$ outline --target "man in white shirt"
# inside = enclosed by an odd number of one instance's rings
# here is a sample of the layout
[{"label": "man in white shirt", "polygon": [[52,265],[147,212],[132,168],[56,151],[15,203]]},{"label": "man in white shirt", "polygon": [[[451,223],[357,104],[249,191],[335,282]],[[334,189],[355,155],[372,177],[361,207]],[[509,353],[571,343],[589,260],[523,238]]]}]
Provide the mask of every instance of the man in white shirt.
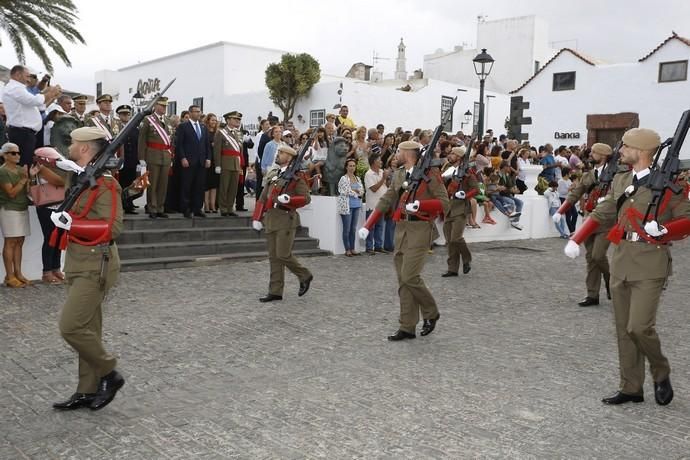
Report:
[{"label": "man in white shirt", "polygon": [[61,94],[61,89],[59,85],[46,88],[43,94],[34,95],[27,91],[27,85],[29,81],[30,71],[22,65],[15,65],[10,72],[10,79],[4,89],[3,100],[7,115],[8,134],[9,142],[19,145],[21,155],[19,165],[30,165],[32,161],[37,139],[36,134],[41,130],[43,123],[40,111],[43,110]]},{"label": "man in white shirt", "polygon": [[[364,180],[364,184],[366,192],[366,218],[368,219],[370,215],[375,209],[381,197],[385,194],[388,189],[386,182],[390,172],[382,169],[382,160],[380,155],[372,154],[369,158],[370,169],[365,173]],[[373,255],[377,252],[382,253],[388,253],[383,248],[383,236],[385,220],[380,218],[366,239],[366,252]]]}]

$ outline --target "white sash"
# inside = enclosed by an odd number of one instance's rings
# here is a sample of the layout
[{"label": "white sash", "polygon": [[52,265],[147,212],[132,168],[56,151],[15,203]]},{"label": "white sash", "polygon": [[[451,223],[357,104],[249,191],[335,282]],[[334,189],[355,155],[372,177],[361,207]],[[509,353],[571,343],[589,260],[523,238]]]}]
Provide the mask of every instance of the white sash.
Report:
[{"label": "white sash", "polygon": [[93,117],[92,120],[93,120],[95,125],[105,133],[106,138],[109,142],[113,137],[111,132],[105,124],[101,119],[99,114],[99,116]]},{"label": "white sash", "polygon": [[170,138],[168,134],[164,128],[160,124],[160,120],[152,114],[147,117],[147,118],[165,145],[170,145]]},{"label": "white sash", "polygon": [[235,136],[230,136],[228,131],[225,129],[221,129],[221,133],[223,136],[231,146],[232,149],[238,152],[242,153],[242,151],[241,147],[238,142],[234,137]]}]

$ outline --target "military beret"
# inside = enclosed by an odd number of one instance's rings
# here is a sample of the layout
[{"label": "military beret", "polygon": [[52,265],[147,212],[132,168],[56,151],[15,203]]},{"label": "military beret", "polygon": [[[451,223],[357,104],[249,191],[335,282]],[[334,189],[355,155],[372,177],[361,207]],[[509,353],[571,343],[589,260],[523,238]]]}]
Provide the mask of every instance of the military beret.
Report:
[{"label": "military beret", "polygon": [[71,99],[75,102],[82,102],[86,103],[88,99],[88,96],[84,95],[78,95],[76,96],[75,96]]},{"label": "military beret", "polygon": [[89,141],[101,139],[105,139],[105,132],[99,128],[95,127],[84,127],[75,129],[71,133],[71,138],[75,141]]},{"label": "military beret", "polygon": [[460,146],[458,147],[454,147],[451,149],[451,153],[461,156],[464,156],[466,152],[466,147],[464,146]]},{"label": "military beret", "polygon": [[124,113],[131,113],[132,111],[132,110],[131,106],[127,105],[122,105],[118,107],[117,106],[116,112],[117,114]]},{"label": "military beret", "polygon": [[225,113],[223,116],[224,119],[233,118],[240,119],[241,121],[243,114],[238,111],[230,111],[232,112]]},{"label": "military beret", "polygon": [[163,106],[167,106],[168,104],[168,98],[166,97],[161,97],[157,100],[156,104],[162,105]]},{"label": "military beret", "polygon": [[600,155],[608,156],[612,154],[612,149],[609,145],[602,143],[596,143],[592,145],[591,149],[592,153],[596,153]]},{"label": "military beret", "polygon": [[294,157],[295,156],[297,155],[297,152],[292,148],[286,145],[282,145],[277,148],[278,152],[281,152],[286,153]]},{"label": "military beret", "polygon": [[659,134],[650,129],[642,128],[634,128],[627,131],[623,136],[622,140],[625,145],[642,150],[654,150],[660,145],[661,141]]},{"label": "military beret", "polygon": [[112,96],[108,94],[103,94],[97,98],[96,101],[97,103],[106,102],[112,102],[113,100]]},{"label": "military beret", "polygon": [[398,147],[402,150],[420,150],[423,146],[417,142],[413,141],[405,141],[400,143]]}]

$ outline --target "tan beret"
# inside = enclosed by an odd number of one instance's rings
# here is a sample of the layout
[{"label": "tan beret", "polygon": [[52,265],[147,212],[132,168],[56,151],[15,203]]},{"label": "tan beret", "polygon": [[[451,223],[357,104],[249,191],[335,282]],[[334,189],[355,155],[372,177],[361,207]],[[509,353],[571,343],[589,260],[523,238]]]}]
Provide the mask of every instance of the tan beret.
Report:
[{"label": "tan beret", "polygon": [[592,153],[596,153],[600,155],[608,156],[612,154],[612,149],[609,145],[602,143],[596,143],[592,145],[591,150]]},{"label": "tan beret", "polygon": [[622,140],[625,145],[642,150],[655,150],[660,145],[661,141],[659,134],[650,129],[642,128],[634,128],[627,131],[623,136]]},{"label": "tan beret", "polygon": [[101,139],[105,139],[105,132],[99,128],[95,127],[84,127],[75,129],[71,133],[71,138],[75,141],[89,141]]},{"label": "tan beret", "polygon": [[459,156],[464,156],[466,152],[466,147],[464,146],[461,146],[457,147],[453,147],[450,152]]},{"label": "tan beret", "polygon": [[402,150],[420,150],[423,146],[417,142],[413,141],[405,141],[400,143],[398,147]]},{"label": "tan beret", "polygon": [[280,152],[286,153],[294,157],[295,156],[297,155],[297,152],[292,148],[287,145],[280,145],[277,150]]}]

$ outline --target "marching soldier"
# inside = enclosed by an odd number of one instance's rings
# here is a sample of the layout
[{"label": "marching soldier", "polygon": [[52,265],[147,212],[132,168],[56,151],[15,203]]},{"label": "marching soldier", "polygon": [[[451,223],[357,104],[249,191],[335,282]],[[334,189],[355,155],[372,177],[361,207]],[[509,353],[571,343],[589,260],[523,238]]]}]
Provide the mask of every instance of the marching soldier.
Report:
[{"label": "marching soldier", "polygon": [[243,135],[240,129],[242,114],[236,110],[223,115],[227,126],[216,131],[214,142],[214,155],[215,173],[220,175],[220,183],[218,191],[218,203],[222,216],[237,216],[233,210],[242,172],[243,158]]},{"label": "marching soldier", "polygon": [[[79,380],[76,392],[66,401],[54,404],[54,409],[69,410],[85,407],[98,410],[110,403],[124,383],[123,377],[115,370],[117,360],[105,350],[102,341],[102,303],[107,292],[116,282],[119,276],[120,262],[117,247],[114,241],[123,230],[123,212],[120,199],[121,187],[108,173],[97,179],[97,186],[82,193],[70,212],[53,213],[52,219],[58,228],[66,231],[60,239],[60,247],[66,246],[65,270],[68,284],[67,299],[60,315],[59,326],[62,337],[79,354]],[[72,131],[72,143],[69,150],[71,159],[84,168],[105,145],[105,134],[100,128],[84,127]],[[55,241],[59,235],[55,232],[51,240]]]},{"label": "marching soldier", "polygon": [[[606,236],[612,225],[601,225],[583,242],[586,249],[587,275],[586,277],[587,295],[578,305],[585,307],[599,304],[599,295],[602,276],[605,284],[608,299],[611,299],[609,265],[607,257],[607,252],[610,242]],[[609,145],[601,143],[594,143],[591,149],[592,158],[596,163],[594,168],[584,174],[579,182],[568,194],[565,201],[552,218],[557,223],[561,220],[562,216],[587,193],[587,198],[584,211],[586,217],[595,209],[600,198],[604,200],[604,196],[600,196],[595,190],[600,176],[608,158],[613,152]]]},{"label": "marching soldier", "polygon": [[643,385],[645,377],[645,357],[648,361],[654,382],[655,401],[662,406],[670,403],[673,397],[669,362],[663,354],[655,327],[660,295],[671,272],[671,258],[669,246],[672,241],[684,239],[690,234],[690,204],[686,193],[674,194],[668,189],[659,205],[658,221],[652,220],[641,226],[652,197],[651,189],[647,185],[655,152],[660,143],[660,136],[651,129],[635,128],[626,132],[622,139],[621,162],[632,166],[632,171],[616,174],[606,198],[592,212],[565,247],[566,255],[573,258],[579,255],[579,246],[601,226],[614,225],[608,236],[615,246],[611,261],[611,289],[619,355],[620,379],[619,391],[601,401],[606,404],[620,404],[632,401],[638,403],[643,401]]},{"label": "marching soldier", "polygon": [[[284,271],[286,267],[298,277],[300,284],[298,296],[303,296],[309,289],[313,276],[309,270],[301,265],[297,258],[291,253],[297,228],[299,224],[299,215],[295,210],[310,203],[309,187],[301,173],[292,180],[286,187],[282,175],[297,155],[295,150],[286,145],[278,147],[276,162],[280,168],[271,171],[266,178],[267,184],[257,202],[253,216],[253,228],[260,232],[265,226],[270,266],[270,274],[269,291],[267,295],[259,299],[263,303],[282,299],[284,284]],[[265,215],[263,225],[261,220],[265,210]],[[284,194],[278,193],[285,188]]]},{"label": "marching soldier", "polygon": [[400,310],[400,327],[396,333],[388,337],[388,340],[395,341],[415,338],[416,325],[419,321],[419,310],[421,309],[424,322],[421,333],[423,337],[433,331],[440,316],[435,300],[420,276],[427,254],[436,233],[434,220],[437,216],[447,211],[449,206],[448,196],[438,169],[430,168],[429,174],[431,181],[422,182],[416,193],[413,202],[401,203],[401,196],[406,195],[407,181],[421,155],[421,144],[413,141],[405,141],[398,146],[405,164],[394,173],[389,190],[381,197],[377,206],[359,233],[360,238],[365,239],[377,220],[391,209],[396,209],[395,248],[394,261],[399,284]]},{"label": "marching soldier", "polygon": [[86,106],[88,99],[88,97],[84,95],[78,95],[73,97],[74,107],[69,113],[78,123],[78,127],[83,127],[85,122],[86,116]]},{"label": "marching soldier", "polygon": [[96,99],[98,107],[99,113],[92,117],[87,118],[84,123],[84,126],[90,126],[97,127],[105,132],[107,140],[110,140],[118,134],[121,128],[121,123],[118,117],[115,116],[112,109],[112,96],[108,94],[103,94]]},{"label": "marching soldier", "polygon": [[448,180],[447,188],[450,205],[445,217],[443,228],[448,250],[447,272],[440,276],[445,277],[451,277],[458,276],[460,261],[462,257],[462,270],[465,275],[471,270],[471,263],[472,257],[463,235],[467,219],[467,214],[470,210],[470,199],[479,193],[478,182],[474,173],[469,171],[460,181],[453,177],[456,169],[461,167],[467,147],[462,146],[453,148],[448,156],[449,166],[444,172],[442,176]]},{"label": "marching soldier", "polygon": [[166,116],[168,99],[162,96],[154,106],[154,113],[144,118],[139,131],[138,146],[139,163],[149,171],[149,179],[150,185],[147,190],[147,207],[150,218],[165,218],[169,217],[164,211],[169,174],[172,162],[171,130],[169,121]]}]

